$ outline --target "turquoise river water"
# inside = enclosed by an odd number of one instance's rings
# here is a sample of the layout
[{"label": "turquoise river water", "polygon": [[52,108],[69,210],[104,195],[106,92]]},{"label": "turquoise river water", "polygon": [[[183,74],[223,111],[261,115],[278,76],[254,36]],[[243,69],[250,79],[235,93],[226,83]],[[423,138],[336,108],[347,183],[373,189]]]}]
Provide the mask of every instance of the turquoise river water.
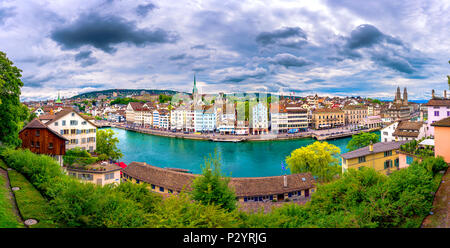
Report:
[{"label": "turquoise river water", "polygon": [[[118,147],[124,155],[120,161],[125,162],[127,164],[134,161],[146,163],[163,168],[167,167],[187,169],[196,174],[201,173],[201,167],[204,163],[204,158],[210,154],[214,153],[215,148],[221,154],[222,171],[228,176],[239,177],[253,177],[276,176],[282,174],[281,163],[295,149],[312,144],[315,140],[310,138],[294,140],[241,142],[237,143],[229,142],[217,142],[197,140],[181,139],[157,136],[139,133],[116,128],[112,128],[120,141]],[[347,152],[346,146],[351,137],[326,141],[339,147],[342,153]]]}]

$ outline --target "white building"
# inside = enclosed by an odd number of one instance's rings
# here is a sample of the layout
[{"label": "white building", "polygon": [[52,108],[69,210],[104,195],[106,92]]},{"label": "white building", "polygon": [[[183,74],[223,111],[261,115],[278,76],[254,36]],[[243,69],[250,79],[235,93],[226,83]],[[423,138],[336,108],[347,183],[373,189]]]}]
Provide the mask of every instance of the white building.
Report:
[{"label": "white building", "polygon": [[398,122],[394,122],[385,127],[386,128],[381,129],[381,142],[388,142],[395,141],[395,137],[393,135],[398,125]]},{"label": "white building", "polygon": [[203,106],[196,107],[194,111],[194,131],[197,132],[214,132],[216,128],[216,111],[214,107],[206,105],[201,105]]},{"label": "white building", "polygon": [[268,114],[267,107],[265,103],[259,102],[259,103],[252,107],[252,115],[251,124],[252,132],[253,134],[257,134],[268,133]]},{"label": "white building", "polygon": [[66,146],[66,150],[74,148],[79,147],[84,150],[92,152],[96,149],[96,135],[97,127],[90,121],[85,119],[80,115],[71,109],[66,109],[56,114],[54,118],[45,123],[51,129],[57,132],[69,140]]}]

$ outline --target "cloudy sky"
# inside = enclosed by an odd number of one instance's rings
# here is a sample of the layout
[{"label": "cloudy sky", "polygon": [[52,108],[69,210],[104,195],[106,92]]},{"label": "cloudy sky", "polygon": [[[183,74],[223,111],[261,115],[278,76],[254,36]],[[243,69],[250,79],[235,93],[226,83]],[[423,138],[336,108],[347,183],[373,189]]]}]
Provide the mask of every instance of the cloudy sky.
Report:
[{"label": "cloudy sky", "polygon": [[24,86],[22,93],[22,100],[54,99],[59,90],[62,96],[69,97],[77,93],[103,89],[122,88],[169,89],[190,92],[195,72],[201,93],[257,91],[279,93],[293,92],[302,96],[313,94],[336,96],[361,96],[392,100],[397,86],[408,88],[409,99],[428,99],[433,88],[440,94],[448,88],[446,77],[450,72],[450,1],[415,0],[401,1],[385,0],[373,1],[327,0],[317,1],[180,1],[74,0],[62,1],[0,0],[0,49],[22,70]]}]

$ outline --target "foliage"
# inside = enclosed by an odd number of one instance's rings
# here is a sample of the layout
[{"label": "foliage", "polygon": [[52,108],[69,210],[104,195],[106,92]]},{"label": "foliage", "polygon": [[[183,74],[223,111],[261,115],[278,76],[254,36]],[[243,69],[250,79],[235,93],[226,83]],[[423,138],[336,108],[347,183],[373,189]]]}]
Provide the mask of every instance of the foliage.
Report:
[{"label": "foliage", "polygon": [[21,80],[21,70],[14,66],[12,62],[7,58],[5,53],[0,52],[0,142],[4,144],[16,147],[20,145],[21,141],[18,136],[19,131],[23,126],[23,122],[28,118],[28,108],[20,102],[21,87],[23,87],[23,83]]},{"label": "foliage", "polygon": [[223,228],[238,227],[240,222],[235,211],[230,213],[216,205],[212,204],[208,204],[206,205],[199,202],[192,201],[186,193],[182,193],[177,196],[170,196],[157,206],[155,213],[153,213],[149,219],[149,223],[147,227],[170,228]]},{"label": "foliage", "polygon": [[341,169],[339,165],[339,160],[337,156],[340,152],[339,148],[333,145],[326,142],[319,142],[317,141],[312,144],[305,147],[302,147],[295,150],[288,156],[286,158],[286,162],[288,166],[293,174],[300,173],[311,172],[313,176],[317,176],[320,181],[328,182],[332,180],[335,176],[341,174]]},{"label": "foliage", "polygon": [[434,157],[434,152],[432,147],[430,146],[423,147],[419,147],[419,143],[426,139],[425,138],[425,137],[417,141],[418,140],[413,140],[404,144],[400,146],[400,150],[407,153],[415,155],[422,158],[430,157]]},{"label": "foliage", "polygon": [[75,179],[64,174],[57,162],[50,157],[43,155],[34,154],[28,150],[23,150],[3,149],[1,154],[4,158],[7,164],[21,173],[41,192],[43,196],[50,200],[50,208],[56,222],[62,223],[70,227],[138,227],[147,224],[147,214],[140,203],[136,202],[124,192],[119,190],[115,187],[103,187],[88,183],[82,183]]},{"label": "foliage", "polygon": [[378,134],[374,133],[368,133],[362,132],[360,133],[352,136],[352,138],[347,145],[347,149],[349,149],[349,151],[358,150],[356,149],[362,148],[367,146],[372,142],[373,144],[378,142],[380,141],[380,137]]},{"label": "foliage", "polygon": [[33,186],[26,178],[16,171],[12,170],[8,171],[11,187],[18,187],[21,189],[14,192],[15,197],[17,204],[17,206],[24,220],[25,219],[35,219],[39,222],[37,224],[30,226],[33,228],[51,228],[58,227],[58,223],[54,221],[55,217],[51,213],[50,206],[47,200],[42,197],[42,196]]},{"label": "foliage", "polygon": [[131,98],[118,98],[110,102],[110,105],[119,104],[128,105],[128,103],[133,102],[146,102],[142,100],[139,100]]},{"label": "foliage", "polygon": [[170,102],[172,100],[172,96],[161,94],[159,96],[159,102],[162,103]]},{"label": "foliage", "polygon": [[123,155],[120,150],[120,149],[117,148],[117,144],[119,143],[119,139],[116,137],[114,137],[115,133],[112,129],[107,129],[103,130],[97,130],[96,137],[96,151],[98,154],[102,154],[108,156],[106,157],[115,160],[120,159]]},{"label": "foliage", "polygon": [[75,165],[73,164],[81,165],[83,166],[92,164],[98,161],[98,158],[94,157],[93,157],[85,150],[80,149],[82,148],[76,147],[65,151],[67,152],[66,153],[63,157],[64,164],[69,165]]},{"label": "foliage", "polygon": [[339,179],[327,184],[319,185],[316,192],[312,195],[312,200],[304,205],[288,204],[274,210],[268,214],[258,213],[254,214],[242,212],[240,217],[245,227],[318,227],[322,228],[351,227],[373,228],[378,227],[419,227],[422,221],[428,214],[432,205],[433,197],[431,193],[437,189],[437,184],[433,177],[433,171],[426,167],[434,168],[429,164],[433,164],[435,169],[438,170],[446,166],[442,158],[428,158],[421,163],[415,161],[408,168],[393,172],[389,177],[377,172],[372,168],[365,167],[360,170],[350,169]]},{"label": "foliage", "polygon": [[224,177],[221,172],[220,167],[220,158],[215,150],[214,157],[210,154],[209,158],[205,158],[205,164],[202,168],[202,175],[194,179],[191,186],[192,188],[191,194],[193,199],[207,205],[212,204],[216,205],[229,211],[235,210],[236,206],[236,197],[233,190],[228,187],[229,182],[231,178]]}]

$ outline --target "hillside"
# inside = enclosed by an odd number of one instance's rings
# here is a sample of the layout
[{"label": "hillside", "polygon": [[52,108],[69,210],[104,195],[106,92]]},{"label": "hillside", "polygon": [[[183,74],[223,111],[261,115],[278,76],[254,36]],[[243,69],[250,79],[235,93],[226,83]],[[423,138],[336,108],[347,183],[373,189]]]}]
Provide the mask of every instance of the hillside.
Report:
[{"label": "hillside", "polygon": [[146,89],[107,89],[109,90],[105,90],[88,92],[76,95],[70,98],[70,99],[83,98],[92,98],[96,97],[100,95],[112,96],[114,92],[118,93],[119,96],[124,96],[133,94],[135,95],[139,95],[143,92],[147,93],[148,94],[157,94],[174,95],[178,93],[183,93],[178,91],[168,90]]}]

